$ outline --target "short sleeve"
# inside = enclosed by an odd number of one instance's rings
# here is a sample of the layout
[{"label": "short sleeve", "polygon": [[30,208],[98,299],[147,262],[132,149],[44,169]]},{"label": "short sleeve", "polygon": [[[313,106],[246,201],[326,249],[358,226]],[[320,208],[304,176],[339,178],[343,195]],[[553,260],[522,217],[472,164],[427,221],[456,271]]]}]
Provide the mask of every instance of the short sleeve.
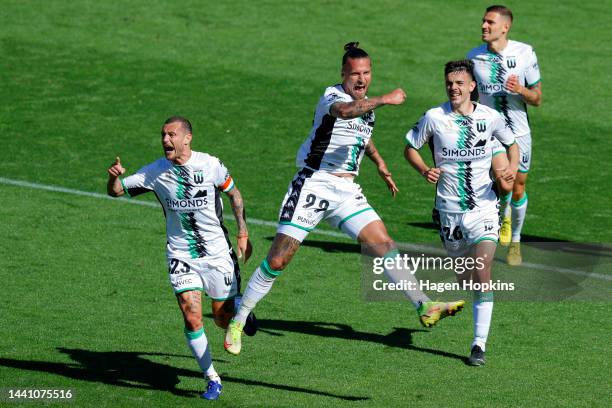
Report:
[{"label": "short sleeve", "polygon": [[492,149],[492,157],[502,153],[506,154],[506,148],[495,138],[493,138]]},{"label": "short sleeve", "polygon": [[515,143],[515,136],[507,125],[505,121],[499,113],[495,112],[492,124],[492,135],[506,148],[510,146]]},{"label": "short sleeve", "polygon": [[532,87],[539,83],[541,79],[539,67],[535,51],[531,48],[525,73],[525,80],[527,87]]},{"label": "short sleeve", "polygon": [[352,98],[348,95],[340,91],[335,87],[330,87],[326,89],[326,90],[319,103],[325,114],[330,114],[330,109],[333,104],[339,102],[352,102]]},{"label": "short sleeve", "polygon": [[423,145],[427,143],[433,134],[434,127],[432,122],[429,118],[428,114],[426,112],[420,119],[407,133],[405,137],[407,145],[416,149],[420,149]]},{"label": "short sleeve", "polygon": [[155,174],[155,162],[140,169],[135,173],[125,178],[121,179],[121,183],[124,191],[130,198],[153,190]]},{"label": "short sleeve", "polygon": [[230,191],[234,188],[234,182],[228,170],[220,159],[214,158],[215,168],[213,172],[214,176],[214,183],[217,188],[226,193]]}]

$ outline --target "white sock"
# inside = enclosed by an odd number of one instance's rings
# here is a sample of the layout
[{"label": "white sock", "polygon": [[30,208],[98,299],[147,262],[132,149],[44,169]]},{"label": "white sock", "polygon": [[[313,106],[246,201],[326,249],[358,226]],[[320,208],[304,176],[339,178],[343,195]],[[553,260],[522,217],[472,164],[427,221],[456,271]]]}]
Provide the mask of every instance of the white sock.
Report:
[{"label": "white sock", "polygon": [[246,289],[242,297],[238,311],[233,320],[243,325],[244,325],[249,314],[255,307],[258,302],[270,291],[275,280],[281,272],[273,270],[269,265],[266,258],[256,270],[250,278]]},{"label": "white sock", "polygon": [[512,210],[512,242],[520,242],[521,234],[522,229],[525,218],[528,202],[528,196],[526,192],[525,192],[522,198],[517,201],[511,200],[510,206]]},{"label": "white sock", "polygon": [[474,292],[473,319],[474,317],[474,339],[471,346],[478,345],[484,351],[485,351],[488,335],[491,323],[493,307],[493,292]]},{"label": "white sock", "polygon": [[511,200],[512,193],[508,193],[507,195],[501,197],[500,200],[500,214],[504,214],[503,215],[502,219],[507,218],[511,216],[511,206],[509,205]]},{"label": "white sock", "polygon": [[[398,269],[394,267],[389,268],[385,267],[384,272],[388,279],[392,282],[397,284],[402,281],[412,282],[414,288],[418,288],[419,284],[418,280],[414,274],[410,273],[410,271],[405,269]],[[413,304],[415,308],[418,308],[420,304],[431,300],[426,294],[419,289],[409,290],[402,291],[405,295]],[[393,250],[385,254],[383,258],[394,258],[399,254],[398,250]]]},{"label": "white sock", "polygon": [[210,379],[220,382],[220,379],[213,365],[207,339],[203,327],[194,333],[185,329],[185,333],[188,345],[197,361],[204,375]]}]

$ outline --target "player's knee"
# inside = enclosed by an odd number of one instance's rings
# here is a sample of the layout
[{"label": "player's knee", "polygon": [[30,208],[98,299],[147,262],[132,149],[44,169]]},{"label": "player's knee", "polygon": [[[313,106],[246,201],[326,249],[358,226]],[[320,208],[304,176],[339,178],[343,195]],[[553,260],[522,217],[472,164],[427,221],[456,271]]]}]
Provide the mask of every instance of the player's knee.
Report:
[{"label": "player's knee", "polygon": [[269,256],[268,259],[268,263],[271,269],[278,271],[284,270],[287,265],[289,261],[285,258],[287,257],[279,256]]},{"label": "player's knee", "polygon": [[520,200],[523,196],[525,192],[525,183],[519,183],[515,182],[512,195],[512,200],[516,201]]},{"label": "player's knee", "polygon": [[381,243],[378,245],[382,248],[380,249],[385,252],[385,254],[389,253],[391,251],[395,250],[397,247],[394,241],[387,235],[387,236],[383,238]]},{"label": "player's knee", "polygon": [[215,301],[211,304],[211,308],[214,322],[219,328],[226,329],[234,313],[234,299],[232,298],[225,301]]},{"label": "player's knee", "polygon": [[366,245],[376,249],[375,252],[379,252],[386,253],[396,248],[396,244],[384,228],[380,228],[375,230],[373,229],[364,233],[359,235],[358,240]]},{"label": "player's knee", "polygon": [[185,316],[184,319],[185,323],[185,327],[188,331],[195,332],[201,329],[203,326],[201,319],[201,318],[191,315],[193,316]]}]

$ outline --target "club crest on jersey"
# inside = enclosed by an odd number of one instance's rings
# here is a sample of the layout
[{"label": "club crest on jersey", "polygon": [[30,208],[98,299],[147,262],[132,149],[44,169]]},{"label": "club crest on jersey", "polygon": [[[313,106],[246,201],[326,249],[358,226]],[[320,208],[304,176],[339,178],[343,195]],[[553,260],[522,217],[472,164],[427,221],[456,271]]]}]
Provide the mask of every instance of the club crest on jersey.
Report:
[{"label": "club crest on jersey", "polygon": [[506,57],[506,61],[507,67],[511,69],[516,67],[517,63],[516,62],[516,57],[512,56],[508,56],[510,57]]},{"label": "club crest on jersey", "polygon": [[486,131],[486,120],[484,119],[477,121],[476,126],[478,132],[482,133]]},{"label": "club crest on jersey", "polygon": [[204,180],[204,172],[201,170],[194,172],[193,177],[195,185],[196,184],[202,184]]},{"label": "club crest on jersey", "polygon": [[374,113],[373,111],[369,111],[361,116],[361,119],[368,125],[373,127],[375,122],[375,118]]}]

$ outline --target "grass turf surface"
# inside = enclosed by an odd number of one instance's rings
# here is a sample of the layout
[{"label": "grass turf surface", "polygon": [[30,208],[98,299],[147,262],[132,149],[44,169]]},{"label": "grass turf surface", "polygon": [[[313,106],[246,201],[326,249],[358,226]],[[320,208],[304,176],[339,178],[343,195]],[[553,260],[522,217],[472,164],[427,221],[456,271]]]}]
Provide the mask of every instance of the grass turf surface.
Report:
[{"label": "grass turf surface", "polygon": [[[402,85],[409,94],[405,106],[377,110],[376,143],[400,187],[401,195],[392,202],[371,164],[364,160],[359,182],[397,240],[413,242],[436,241],[438,235],[427,227],[433,193],[402,159],[403,135],[424,110],[443,101],[442,65],[449,59],[459,58],[479,42],[479,22],[486,2],[400,4],[395,2],[349,3],[304,2],[287,4],[268,2],[217,5],[189,2],[173,5],[162,2],[3,2],[0,71],[3,75],[0,135],[6,157],[0,164],[1,177],[103,193],[107,167],[117,153],[130,172],[160,156],[158,130],[165,117],[179,113],[194,121],[195,148],[220,156],[231,170],[243,194],[249,217],[274,221],[287,184],[293,174],[295,152],[308,133],[314,106],[325,86],[338,82],[342,44],[358,39],[374,59],[373,96]],[[408,305],[399,303],[364,303],[361,298],[358,248],[343,239],[313,234],[258,310],[263,332],[245,340],[244,354],[234,359],[221,351],[222,333],[206,318],[205,325],[226,389],[219,406],[492,406],[609,406],[609,320],[604,302],[496,303],[487,366],[479,370],[463,365],[472,330],[469,309],[431,331],[422,331]],[[0,387],[74,388],[78,406],[193,405],[204,384],[186,346],[180,316],[165,273],[162,211],[116,202],[0,185],[5,204],[1,210],[0,267],[4,283],[1,290]],[[511,37],[534,45],[542,68],[544,105],[530,110],[535,152],[529,183],[530,203],[524,233],[531,238],[610,243],[612,215],[604,182],[611,176],[607,92],[611,85],[609,44],[593,41],[610,21],[597,5],[572,6],[555,2],[511,2],[516,18]],[[245,275],[265,256],[274,228],[250,225],[255,252]]]}]

